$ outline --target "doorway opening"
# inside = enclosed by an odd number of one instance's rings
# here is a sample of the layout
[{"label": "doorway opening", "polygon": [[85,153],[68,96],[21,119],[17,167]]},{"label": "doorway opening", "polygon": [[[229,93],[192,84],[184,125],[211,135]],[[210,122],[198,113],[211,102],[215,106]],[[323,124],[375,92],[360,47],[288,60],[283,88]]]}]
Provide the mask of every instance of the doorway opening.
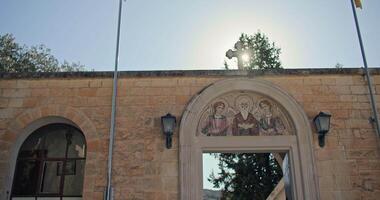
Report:
[{"label": "doorway opening", "polygon": [[288,153],[284,151],[282,152],[208,152],[202,154],[203,166],[203,200],[213,200],[246,199],[269,200],[291,199],[291,189],[290,184],[285,185],[285,182],[289,183],[290,182],[289,171],[289,165],[287,157]]}]

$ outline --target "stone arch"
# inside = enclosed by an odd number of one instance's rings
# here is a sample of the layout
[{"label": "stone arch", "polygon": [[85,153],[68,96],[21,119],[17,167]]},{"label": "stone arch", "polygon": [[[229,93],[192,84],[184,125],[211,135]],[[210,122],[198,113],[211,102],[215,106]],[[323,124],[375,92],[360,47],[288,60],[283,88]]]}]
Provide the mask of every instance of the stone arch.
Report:
[{"label": "stone arch", "polygon": [[101,150],[101,141],[95,127],[89,118],[81,111],[65,105],[47,105],[39,107],[33,108],[26,110],[17,116],[10,124],[5,134],[10,136],[7,142],[9,144],[8,161],[8,166],[5,173],[7,177],[4,180],[4,189],[10,193],[11,190],[17,157],[20,147],[29,135],[42,126],[54,123],[62,123],[71,125],[81,130],[86,140],[87,148],[87,154],[84,179],[83,194],[84,198],[91,196],[91,192],[95,192],[94,179],[94,175],[88,175],[88,172],[100,171],[99,166],[95,163],[99,163],[99,159],[98,154]]},{"label": "stone arch", "polygon": [[[312,145],[312,132],[308,118],[302,108],[293,97],[272,83],[264,80],[245,78],[235,78],[218,81],[212,84],[195,96],[193,98],[186,108],[182,117],[179,131],[180,165],[180,181],[181,199],[188,200],[201,199],[202,171],[201,162],[202,152],[212,151],[241,151],[286,150],[290,152],[293,171],[294,175],[293,179],[295,188],[293,194],[296,199],[306,199],[314,200],[319,199],[318,186],[315,162]],[[275,136],[270,139],[258,136],[257,135],[255,140],[251,140],[245,136],[234,137],[229,136],[219,137],[200,137],[196,135],[199,120],[206,105],[221,95],[235,91],[247,91],[262,94],[274,100],[285,109],[294,125],[295,134],[293,138],[282,136]],[[284,144],[283,139],[287,140]]]}]

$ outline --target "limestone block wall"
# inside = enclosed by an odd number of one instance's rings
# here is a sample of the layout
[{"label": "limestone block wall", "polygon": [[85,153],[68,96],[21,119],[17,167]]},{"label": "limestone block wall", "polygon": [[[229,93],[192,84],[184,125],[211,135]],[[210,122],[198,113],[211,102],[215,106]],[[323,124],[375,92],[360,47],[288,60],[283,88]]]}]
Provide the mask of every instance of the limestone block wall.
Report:
[{"label": "limestone block wall", "polygon": [[[380,194],[380,145],[379,138],[376,134],[375,130],[369,120],[371,113],[367,82],[362,75],[359,74],[355,75],[321,75],[298,77],[265,78],[275,83],[288,92],[302,105],[312,124],[313,117],[321,111],[331,112],[332,116],[331,128],[326,138],[326,144],[324,148],[319,148],[317,136],[318,135],[314,134],[314,147],[319,179],[319,184],[321,199],[326,200],[334,199],[351,200],[378,199]],[[377,75],[372,77],[376,88],[380,89],[380,76]],[[377,90],[376,95],[378,106],[380,102],[380,97]]]},{"label": "limestone block wall", "polygon": [[178,123],[182,113],[191,97],[203,88],[218,79],[210,77],[199,78],[193,77],[177,77],[172,77],[127,78],[120,80],[120,86],[118,92],[117,108],[116,137],[114,171],[114,182],[116,199],[149,199],[166,200],[179,198],[179,171],[178,158],[179,154],[178,149],[178,128],[173,137],[173,149],[166,149],[165,144],[165,138],[161,131],[161,126],[160,117],[169,112],[177,117]]},{"label": "limestone block wall", "polygon": [[22,137],[23,132],[29,125],[38,120],[58,116],[70,120],[82,130],[86,138],[87,146],[87,155],[85,171],[85,180],[83,193],[86,199],[101,199],[103,195],[103,191],[106,178],[106,166],[109,122],[111,93],[110,91],[112,80],[106,79],[69,79],[16,79],[0,80],[0,87],[1,92],[0,101],[0,180],[1,184],[0,199],[6,199],[10,192],[10,184],[13,174],[15,159],[17,152],[11,150],[19,143],[18,139]]},{"label": "limestone block wall", "polygon": [[[358,70],[337,71],[333,70],[314,71],[310,70],[287,70],[276,73],[259,73],[215,71],[195,72],[171,72],[161,73],[145,72],[121,74],[118,87],[115,150],[114,154],[113,181],[116,199],[147,199],[168,200],[179,198],[179,165],[178,132],[173,136],[173,149],[166,149],[164,137],[161,131],[160,117],[169,112],[176,116],[178,121],[191,98],[212,83],[225,78],[244,77],[263,79],[273,83],[295,98],[304,109],[311,122],[315,115],[321,111],[330,112],[332,116],[331,129],[326,139],[326,145],[323,149],[318,146],[317,135],[313,134],[317,171],[321,200],[338,199],[353,200],[376,199],[380,194],[380,142],[369,120],[371,112],[366,81]],[[85,199],[102,199],[106,180],[107,160],[111,106],[112,84],[112,73],[103,74],[90,72],[85,74],[40,76],[36,78],[32,75],[1,75],[0,88],[0,199],[4,199],[9,189],[11,161],[17,155],[12,149],[23,130],[34,121],[48,116],[60,116],[72,121],[84,132],[88,144],[85,178],[84,195]],[[372,77],[377,88],[380,92],[380,71]],[[380,97],[376,91],[376,97],[380,105]]]}]

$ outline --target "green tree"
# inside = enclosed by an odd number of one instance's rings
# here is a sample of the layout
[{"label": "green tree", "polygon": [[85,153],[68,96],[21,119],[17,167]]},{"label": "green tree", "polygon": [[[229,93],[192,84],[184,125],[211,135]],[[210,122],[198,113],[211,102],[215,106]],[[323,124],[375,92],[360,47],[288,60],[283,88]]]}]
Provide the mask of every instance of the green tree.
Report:
[{"label": "green tree", "polygon": [[[281,53],[281,49],[277,47],[274,42],[270,42],[267,36],[259,31],[253,35],[249,35],[242,33],[238,41],[241,45],[236,46],[232,50],[242,55],[237,55],[237,57],[242,57],[244,53],[246,55],[245,59],[239,58],[237,59],[242,59],[242,64],[244,68],[249,70],[256,69],[275,69],[282,68],[281,62],[279,57]],[[228,64],[227,66],[225,62],[225,66],[228,70]]]},{"label": "green tree", "polygon": [[28,47],[25,45],[21,45],[16,42],[12,34],[7,34],[3,35],[0,35],[0,72],[62,72],[83,71],[87,68],[79,63],[70,63],[66,61],[61,65],[56,58],[51,54],[51,50],[43,45],[34,46]]},{"label": "green tree", "polygon": [[248,199],[265,200],[276,186],[282,177],[282,170],[273,156],[268,153],[222,153],[218,154],[214,154],[219,160],[218,166],[220,171],[216,176],[213,172],[210,176],[208,180],[213,183],[216,188],[221,188],[222,196],[222,200],[244,200]]}]

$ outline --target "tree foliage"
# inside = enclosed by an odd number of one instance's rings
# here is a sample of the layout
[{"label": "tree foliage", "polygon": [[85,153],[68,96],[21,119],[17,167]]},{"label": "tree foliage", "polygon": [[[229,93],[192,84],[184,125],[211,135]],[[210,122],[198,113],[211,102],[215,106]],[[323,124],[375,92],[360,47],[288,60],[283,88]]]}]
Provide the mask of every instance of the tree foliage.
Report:
[{"label": "tree foliage", "polygon": [[217,188],[222,187],[222,200],[244,200],[248,199],[265,200],[276,186],[282,177],[282,172],[281,168],[277,163],[277,162],[271,154],[267,153],[222,153],[214,155],[219,159],[218,166],[221,172],[216,175],[213,172],[208,179]]},{"label": "tree foliage", "polygon": [[[249,55],[249,60],[244,62],[243,63],[243,67],[248,70],[257,69],[277,69],[282,67],[280,59],[281,49],[277,47],[274,42],[270,42],[267,36],[259,31],[253,35],[250,35],[242,33],[238,41],[242,42],[242,47],[243,51]],[[234,48],[235,51],[239,49]]]},{"label": "tree foliage", "polygon": [[57,59],[51,54],[51,50],[43,45],[34,46],[28,47],[24,45],[21,45],[16,42],[14,37],[10,34],[6,34],[4,35],[0,35],[0,72],[63,72],[84,71],[85,67],[79,63],[70,63],[64,60],[64,63],[60,64]]}]

